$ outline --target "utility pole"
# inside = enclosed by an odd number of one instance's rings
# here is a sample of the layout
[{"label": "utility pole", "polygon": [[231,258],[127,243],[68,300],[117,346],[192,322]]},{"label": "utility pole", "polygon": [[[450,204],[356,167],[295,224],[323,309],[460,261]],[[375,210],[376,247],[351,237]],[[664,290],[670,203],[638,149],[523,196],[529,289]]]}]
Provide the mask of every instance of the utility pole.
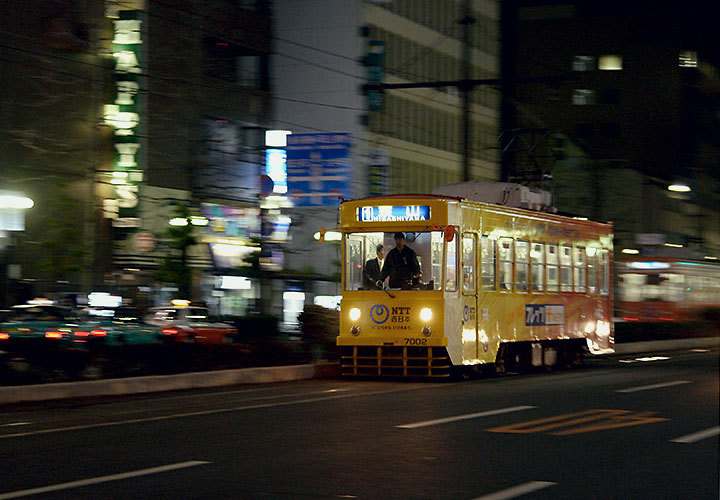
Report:
[{"label": "utility pole", "polygon": [[462,110],[462,121],[463,181],[469,181],[471,176],[470,155],[471,119],[470,121],[471,98],[471,91],[474,86],[470,83],[472,76],[472,28],[475,22],[472,12],[470,0],[464,0],[463,9],[463,17],[460,22],[463,26],[463,46],[461,62],[461,73],[463,77],[460,87],[462,94],[463,107]]}]

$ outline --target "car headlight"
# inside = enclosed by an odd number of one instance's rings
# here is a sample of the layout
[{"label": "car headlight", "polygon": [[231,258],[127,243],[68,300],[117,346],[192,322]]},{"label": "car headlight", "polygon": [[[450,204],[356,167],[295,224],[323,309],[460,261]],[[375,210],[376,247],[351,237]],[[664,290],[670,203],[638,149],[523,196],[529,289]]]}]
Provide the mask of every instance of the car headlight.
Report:
[{"label": "car headlight", "polygon": [[420,312],[420,319],[423,321],[427,322],[431,320],[432,318],[432,310],[429,308],[422,308]]},{"label": "car headlight", "polygon": [[349,310],[349,316],[350,320],[355,321],[356,321],[360,318],[361,314],[361,310],[359,308],[355,307]]}]

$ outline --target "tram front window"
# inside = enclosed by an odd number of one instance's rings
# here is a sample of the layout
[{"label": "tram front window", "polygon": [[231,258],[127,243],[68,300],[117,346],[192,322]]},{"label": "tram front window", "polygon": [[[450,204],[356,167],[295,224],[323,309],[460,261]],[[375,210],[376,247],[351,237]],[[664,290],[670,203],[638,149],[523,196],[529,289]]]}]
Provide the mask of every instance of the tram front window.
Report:
[{"label": "tram front window", "polygon": [[[395,238],[397,232],[372,232],[346,233],[346,239],[344,261],[345,277],[345,290],[379,290],[377,282],[384,277],[384,285],[392,289],[421,290],[440,290],[442,286],[444,234],[440,231],[422,232],[406,232],[401,233],[405,236],[402,242]],[[412,261],[412,252],[416,256],[417,266]],[[405,249],[400,252],[401,245]]]}]

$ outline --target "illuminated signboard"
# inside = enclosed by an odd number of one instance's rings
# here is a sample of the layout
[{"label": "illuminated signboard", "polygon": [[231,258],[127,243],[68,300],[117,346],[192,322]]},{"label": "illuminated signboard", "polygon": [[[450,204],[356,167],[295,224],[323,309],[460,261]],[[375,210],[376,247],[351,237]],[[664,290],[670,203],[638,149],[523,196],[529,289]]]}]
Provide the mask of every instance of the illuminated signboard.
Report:
[{"label": "illuminated signboard", "polygon": [[115,87],[115,98],[113,102],[104,106],[104,122],[114,129],[114,146],[117,152],[113,166],[111,183],[115,190],[115,198],[103,200],[105,217],[113,219],[112,224],[116,229],[133,229],[141,226],[141,221],[138,216],[139,186],[143,179],[143,172],[138,160],[141,155],[141,142],[137,134],[141,121],[140,107],[138,101],[143,70],[140,55],[142,44],[142,22],[139,11],[124,10],[111,13],[119,17],[113,20],[114,34],[112,41],[113,55],[115,59],[114,77]]},{"label": "illuminated signboard", "polygon": [[357,215],[359,222],[393,222],[416,221],[422,221],[429,220],[431,214],[429,206],[423,206],[414,205],[410,206],[367,206],[359,207]]},{"label": "illuminated signboard", "polygon": [[626,267],[633,269],[646,270],[669,269],[671,266],[671,264],[667,262],[653,261],[642,262],[638,261],[639,262],[628,262]]}]

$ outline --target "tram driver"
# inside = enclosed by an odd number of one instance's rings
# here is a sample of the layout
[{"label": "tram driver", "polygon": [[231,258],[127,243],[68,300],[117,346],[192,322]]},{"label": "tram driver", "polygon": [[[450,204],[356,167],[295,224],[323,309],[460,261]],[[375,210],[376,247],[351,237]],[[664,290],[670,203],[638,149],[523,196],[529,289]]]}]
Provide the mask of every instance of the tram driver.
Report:
[{"label": "tram driver", "polygon": [[388,253],[378,281],[376,283],[377,287],[382,289],[382,284],[389,275],[389,288],[412,289],[422,273],[415,251],[405,244],[405,235],[401,232],[395,232],[394,237],[396,246]]}]

